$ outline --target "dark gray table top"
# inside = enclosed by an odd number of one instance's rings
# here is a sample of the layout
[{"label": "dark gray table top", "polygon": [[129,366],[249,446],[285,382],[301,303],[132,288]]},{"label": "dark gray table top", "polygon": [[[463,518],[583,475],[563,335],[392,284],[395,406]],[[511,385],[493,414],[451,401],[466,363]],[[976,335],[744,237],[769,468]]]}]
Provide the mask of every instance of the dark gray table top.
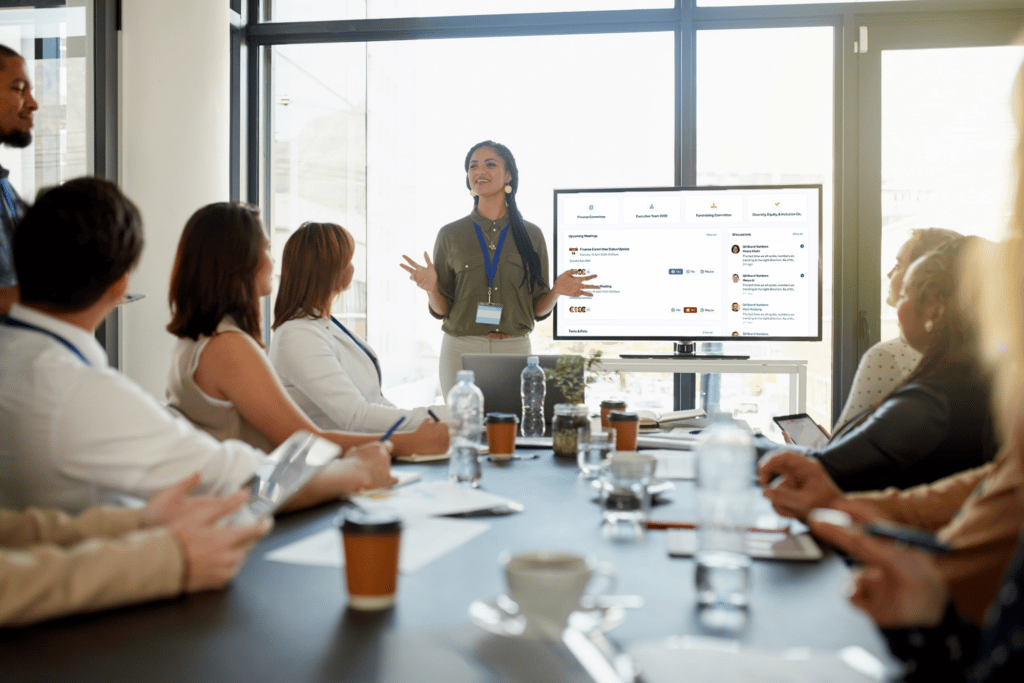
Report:
[{"label": "dark gray table top", "polygon": [[[268,551],[332,524],[338,504],[280,517],[273,532],[256,547],[235,582],[227,590],[76,617],[21,629],[0,629],[0,678],[6,681],[63,680],[88,681],[433,681],[587,680],[552,649],[488,634],[473,626],[466,612],[472,600],[493,598],[505,589],[497,558],[503,550],[564,549],[587,553],[617,566],[619,593],[644,595],[646,605],[630,612],[609,638],[623,645],[675,635],[705,634],[694,606],[694,562],[667,556],[663,531],[649,532],[644,542],[615,546],[601,537],[592,487],[578,478],[575,464],[554,459],[548,450],[537,459],[502,465],[483,462],[483,487],[525,504],[524,513],[486,519],[492,528],[413,574],[400,576],[396,608],[376,615],[349,610],[339,570],[283,564],[262,559]],[[848,572],[841,559],[829,553],[822,562],[808,563],[754,562],[752,599],[746,627],[736,635],[743,644],[768,648],[801,646],[830,651],[855,644],[886,660],[885,644],[867,619],[849,606],[843,594]],[[684,482],[655,513],[660,518],[691,518],[692,490]],[[426,481],[446,478],[446,463],[401,466],[420,472]]]}]

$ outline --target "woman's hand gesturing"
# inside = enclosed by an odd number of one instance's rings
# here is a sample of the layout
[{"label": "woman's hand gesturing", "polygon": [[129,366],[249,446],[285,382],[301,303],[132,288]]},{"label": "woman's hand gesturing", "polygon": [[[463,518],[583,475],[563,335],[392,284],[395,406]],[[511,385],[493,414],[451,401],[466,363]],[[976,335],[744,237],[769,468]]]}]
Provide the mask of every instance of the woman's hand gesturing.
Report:
[{"label": "woman's hand gesturing", "polygon": [[410,274],[410,279],[414,281],[418,287],[430,293],[436,291],[437,279],[437,274],[433,264],[427,252],[424,252],[425,265],[420,265],[408,256],[403,255],[403,257],[408,263],[398,265]]},{"label": "woman's hand gesturing", "polygon": [[596,278],[596,274],[584,276],[578,276],[575,269],[569,269],[559,275],[552,286],[552,291],[559,295],[571,297],[578,297],[583,296],[590,297],[594,295],[589,290],[600,289],[598,285],[583,284],[587,281]]}]

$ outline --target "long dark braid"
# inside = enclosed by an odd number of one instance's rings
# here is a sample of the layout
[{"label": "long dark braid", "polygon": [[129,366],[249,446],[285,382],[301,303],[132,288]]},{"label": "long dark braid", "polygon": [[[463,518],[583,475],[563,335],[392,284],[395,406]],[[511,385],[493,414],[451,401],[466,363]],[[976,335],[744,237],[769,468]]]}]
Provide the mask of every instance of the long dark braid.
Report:
[{"label": "long dark braid", "polygon": [[[469,182],[468,173],[471,157],[478,149],[486,147],[494,149],[503,160],[505,167],[511,178],[508,184],[512,192],[506,196],[506,200],[512,237],[525,267],[524,284],[529,283],[532,291],[534,284],[545,286],[542,276],[542,267],[538,253],[533,246],[526,229],[515,199],[518,186],[518,169],[514,158],[510,150],[505,146],[490,140],[486,140],[475,145],[470,149],[466,157],[464,166],[467,174],[466,181],[467,187],[472,189]],[[474,207],[478,203],[479,197],[474,194]]]}]

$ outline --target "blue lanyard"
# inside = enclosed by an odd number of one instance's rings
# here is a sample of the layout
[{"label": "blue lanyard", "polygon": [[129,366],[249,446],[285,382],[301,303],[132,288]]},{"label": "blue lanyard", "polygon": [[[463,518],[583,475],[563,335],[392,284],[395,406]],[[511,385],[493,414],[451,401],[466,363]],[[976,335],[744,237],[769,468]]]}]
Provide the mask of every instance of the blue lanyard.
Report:
[{"label": "blue lanyard", "polygon": [[352,340],[370,359],[374,366],[378,376],[379,385],[382,384],[382,375],[380,366],[378,360],[370,350],[338,320],[333,316],[331,316],[331,321],[339,327],[343,332],[349,336]]},{"label": "blue lanyard", "polygon": [[0,323],[9,327],[20,328],[40,333],[49,336],[65,346],[81,359],[87,366],[91,366],[91,364],[78,348],[65,338],[47,329],[11,318],[8,316],[3,316]]},{"label": "blue lanyard", "polygon": [[0,189],[2,189],[5,201],[10,213],[11,219],[17,222],[18,218],[8,187],[9,185],[7,178],[0,178]]},{"label": "blue lanyard", "polygon": [[490,293],[497,270],[499,259],[508,230],[508,225],[503,228],[494,250],[493,260],[490,256],[488,246],[486,243],[482,229],[474,222],[474,226],[484,256],[486,271],[488,282],[488,302],[490,302]]}]

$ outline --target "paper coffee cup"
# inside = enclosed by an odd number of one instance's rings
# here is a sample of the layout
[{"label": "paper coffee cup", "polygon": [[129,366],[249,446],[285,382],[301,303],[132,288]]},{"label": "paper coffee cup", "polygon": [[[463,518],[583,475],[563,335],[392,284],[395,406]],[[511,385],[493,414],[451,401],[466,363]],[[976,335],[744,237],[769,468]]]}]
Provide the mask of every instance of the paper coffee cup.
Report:
[{"label": "paper coffee cup", "polygon": [[401,520],[397,515],[387,512],[352,509],[344,512],[340,522],[345,556],[345,571],[350,607],[359,610],[379,610],[389,608],[394,604],[397,584],[401,528]]},{"label": "paper coffee cup", "polygon": [[519,420],[516,415],[508,413],[488,413],[486,417],[486,424],[489,456],[493,460],[509,460],[515,452],[515,437]]}]

